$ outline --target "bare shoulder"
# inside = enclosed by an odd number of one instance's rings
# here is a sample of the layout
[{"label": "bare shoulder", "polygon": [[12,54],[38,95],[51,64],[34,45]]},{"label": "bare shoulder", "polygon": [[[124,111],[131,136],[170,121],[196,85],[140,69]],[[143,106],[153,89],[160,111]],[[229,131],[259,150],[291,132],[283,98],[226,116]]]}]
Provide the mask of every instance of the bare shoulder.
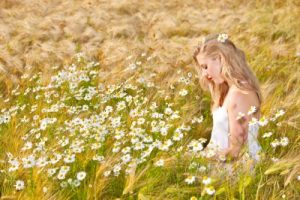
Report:
[{"label": "bare shoulder", "polygon": [[234,109],[238,108],[245,111],[245,110],[249,110],[251,106],[259,107],[259,101],[255,91],[244,91],[236,87],[235,87],[230,91],[229,96],[228,109]]}]

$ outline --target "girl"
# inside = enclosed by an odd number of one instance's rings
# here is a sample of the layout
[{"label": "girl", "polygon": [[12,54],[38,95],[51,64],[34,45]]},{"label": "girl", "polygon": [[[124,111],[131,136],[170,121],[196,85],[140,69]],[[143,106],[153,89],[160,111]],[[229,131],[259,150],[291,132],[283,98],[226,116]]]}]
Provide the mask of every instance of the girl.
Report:
[{"label": "girl", "polygon": [[197,47],[194,53],[193,57],[196,63],[196,70],[198,74],[200,86],[204,90],[209,90],[212,98],[211,108],[213,119],[213,125],[210,142],[202,153],[209,158],[215,158],[224,161],[229,159],[234,160],[244,160],[249,158],[255,161],[259,161],[261,147],[257,140],[257,136],[259,128],[257,121],[260,117],[260,109],[262,101],[262,97],[258,81],[248,65],[243,51],[236,47],[226,34],[214,34],[207,37],[203,40],[202,44]]}]

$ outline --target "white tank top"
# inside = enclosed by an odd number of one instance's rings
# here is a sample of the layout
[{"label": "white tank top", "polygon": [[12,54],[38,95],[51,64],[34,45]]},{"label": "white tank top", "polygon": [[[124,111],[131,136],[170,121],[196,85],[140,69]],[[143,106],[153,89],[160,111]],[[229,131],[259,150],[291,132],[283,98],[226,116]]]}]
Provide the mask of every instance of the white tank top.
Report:
[{"label": "white tank top", "polygon": [[[229,124],[228,115],[227,111],[225,107],[218,107],[217,109],[212,112],[213,118],[213,125],[210,142],[209,143],[207,147],[219,150],[223,150],[229,147]],[[261,148],[257,139],[258,132],[259,128],[259,123],[254,123],[256,124],[250,124],[248,130],[248,139],[247,137],[248,152],[249,156],[255,160],[258,161],[260,160],[259,152]]]}]

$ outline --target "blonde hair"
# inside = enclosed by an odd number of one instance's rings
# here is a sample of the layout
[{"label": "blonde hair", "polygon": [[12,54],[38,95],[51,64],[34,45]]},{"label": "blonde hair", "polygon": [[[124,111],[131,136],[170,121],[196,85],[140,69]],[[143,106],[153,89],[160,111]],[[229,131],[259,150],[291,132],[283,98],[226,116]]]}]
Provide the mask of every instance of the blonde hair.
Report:
[{"label": "blonde hair", "polygon": [[[231,40],[227,39],[223,42],[217,40],[219,34],[214,34],[206,37],[202,44],[197,47],[194,53],[193,57],[197,64],[196,70],[198,74],[200,87],[205,91],[209,90],[212,97],[211,108],[215,105],[222,106],[229,89],[229,84],[227,83],[233,84],[240,89],[246,91],[255,91],[258,97],[260,105],[261,105],[263,101],[259,84],[259,82],[247,63],[245,53],[234,45],[234,44]],[[216,85],[206,77],[202,77],[202,72],[201,65],[200,67],[196,56],[201,53],[205,56],[212,57],[219,56],[221,63],[221,73],[225,80],[222,84]],[[256,109],[260,111],[260,106]]]}]

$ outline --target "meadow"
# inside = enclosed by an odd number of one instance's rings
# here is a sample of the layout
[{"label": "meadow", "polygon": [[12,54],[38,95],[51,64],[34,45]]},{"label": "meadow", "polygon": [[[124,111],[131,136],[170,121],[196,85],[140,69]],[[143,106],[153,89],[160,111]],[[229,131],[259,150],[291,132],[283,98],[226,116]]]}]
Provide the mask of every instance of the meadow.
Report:
[{"label": "meadow", "polygon": [[[300,199],[300,113],[300,86],[299,81],[300,43],[300,4],[297,0],[281,1],[194,1],[132,1],[128,0],[114,1],[86,0],[63,1],[1,0],[0,5],[0,146],[0,199],[188,199],[192,200],[215,199]],[[260,126],[258,139],[263,149],[263,158],[252,171],[248,170],[232,175],[216,170],[214,162],[206,157],[203,151],[210,138],[212,123],[210,107],[211,97],[207,92],[201,90],[192,55],[194,49],[204,36],[211,33],[227,33],[232,41],[245,52],[249,65],[260,81],[263,97],[262,116],[257,122]],[[238,164],[236,168],[242,168],[244,164]]]}]

